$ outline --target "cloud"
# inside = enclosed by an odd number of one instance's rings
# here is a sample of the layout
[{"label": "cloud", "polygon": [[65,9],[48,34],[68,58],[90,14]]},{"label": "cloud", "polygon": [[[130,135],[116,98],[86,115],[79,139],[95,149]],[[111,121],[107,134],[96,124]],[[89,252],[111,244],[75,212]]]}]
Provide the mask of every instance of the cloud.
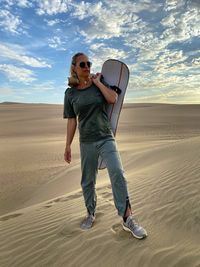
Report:
[{"label": "cloud", "polygon": [[17,16],[14,16],[14,15],[9,12],[11,11],[5,10],[0,10],[0,27],[2,27],[4,31],[7,31],[13,34],[18,34],[23,31],[18,27],[22,24],[22,23],[21,19]]},{"label": "cloud", "polygon": [[10,86],[6,87],[8,86],[1,86],[0,89],[0,95],[3,96],[8,96],[13,95],[14,91],[14,89],[9,87]]},{"label": "cloud", "polygon": [[188,0],[187,3],[187,5],[193,8],[193,7],[196,8],[200,9],[200,4],[199,0]]},{"label": "cloud", "polygon": [[8,64],[0,64],[0,71],[6,75],[10,81],[14,81],[21,82],[27,84],[37,79],[34,77],[34,73],[30,70],[25,68],[21,68]]},{"label": "cloud", "polygon": [[155,91],[151,91],[151,94],[147,95],[137,95],[133,93],[132,95],[128,97],[126,95],[126,102],[131,103],[162,103],[181,104],[189,104],[187,103],[199,104],[200,98],[200,94],[198,90],[194,89],[188,89],[181,87],[177,87],[177,88],[170,90],[161,92]]},{"label": "cloud", "polygon": [[33,83],[31,86],[32,91],[36,92],[36,91],[40,93],[45,92],[50,92],[48,91],[55,92],[56,92],[58,88],[58,85],[55,85],[54,81],[45,81],[43,82],[37,83]]},{"label": "cloud", "polygon": [[18,5],[19,6],[23,8],[31,7],[32,5],[32,3],[28,0],[19,0],[17,1],[16,1]]},{"label": "cloud", "polygon": [[159,58],[156,61],[157,66],[169,66],[169,67],[178,63],[185,61],[187,58],[187,56],[185,55],[183,55],[183,51],[181,50],[172,50],[166,49],[160,54]]},{"label": "cloud", "polygon": [[58,19],[50,20],[45,19],[44,21],[47,22],[48,27],[49,26],[53,26],[60,23],[62,21]]},{"label": "cloud", "polygon": [[[189,58],[189,54],[180,49],[179,45],[176,43],[192,42],[192,38],[200,36],[200,15],[198,10],[189,8],[184,9],[184,1],[166,1],[165,10],[167,10],[165,17],[153,24],[149,24],[147,21],[143,21],[141,17],[138,21],[140,21],[142,27],[138,27],[133,31],[127,31],[125,42],[126,46],[129,47],[129,52],[130,58],[135,58],[135,60],[138,64],[137,67],[138,75],[144,75],[144,73],[148,71],[151,75],[154,73],[155,75],[162,74],[164,83],[166,75],[175,71],[174,75],[183,74],[184,66],[186,70],[192,71],[195,67],[194,64],[198,65],[198,62],[192,62]],[[193,56],[190,52],[192,58],[195,58],[197,53],[193,52]],[[173,49],[168,48],[173,45]]]},{"label": "cloud", "polygon": [[112,58],[116,58],[123,59],[127,57],[126,52],[124,50],[110,47],[105,44],[101,43],[97,44],[94,44],[90,46],[91,53],[95,55],[95,57],[100,58],[105,58],[103,59]]},{"label": "cloud", "polygon": [[165,46],[166,46],[171,43],[180,42],[184,42],[196,36],[198,37],[200,34],[200,12],[198,9],[190,8],[189,6],[189,8],[183,11],[184,10],[179,9],[172,12],[167,15],[161,22],[162,25],[165,26],[165,30],[163,32],[160,37],[165,44]]},{"label": "cloud", "polygon": [[6,8],[8,8],[14,5],[18,6],[22,8],[24,8],[31,7],[32,5],[31,1],[27,0],[4,0]]},{"label": "cloud", "polygon": [[132,13],[127,7],[128,4],[123,4],[120,2],[118,7],[116,8],[114,4],[110,1],[103,5],[103,2],[91,3],[82,1],[81,4],[73,4],[75,10],[71,14],[72,17],[81,20],[87,20],[87,23],[82,25],[79,28],[80,33],[90,42],[95,39],[109,39],[115,37],[120,37],[124,36],[130,26],[132,28],[138,17],[137,15]]},{"label": "cloud", "polygon": [[35,58],[30,56],[25,55],[25,52],[24,52],[22,47],[8,44],[0,43],[0,52],[1,50],[0,58],[5,58],[10,60],[14,60],[20,62],[24,64],[32,67],[43,68],[47,67],[49,68],[52,66],[43,60],[39,58]]},{"label": "cloud", "polygon": [[181,4],[182,6],[183,2],[182,0],[166,0],[164,8],[164,10],[168,12],[169,11],[177,9]]},{"label": "cloud", "polygon": [[162,5],[159,3],[155,3],[149,0],[138,1],[135,3],[132,1],[125,1],[123,0],[115,1],[104,0],[96,3],[86,2],[82,1],[81,3],[72,3],[73,9],[71,13],[72,18],[75,18],[84,22],[82,24],[79,28],[79,32],[85,37],[87,42],[90,42],[96,39],[101,39],[122,38],[126,38],[128,34],[133,35],[133,31],[138,31],[138,27],[144,27],[144,23],[140,17],[140,12],[145,11],[151,13],[158,11]]},{"label": "cloud", "polygon": [[49,47],[54,48],[57,50],[61,50],[64,51],[67,49],[64,47],[65,43],[64,41],[61,41],[61,37],[57,36],[52,37],[54,38],[49,38],[48,41]]},{"label": "cloud", "polygon": [[64,13],[68,11],[69,5],[71,2],[71,0],[46,0],[44,1],[36,0],[36,2],[38,6],[36,9],[37,14],[40,15],[46,15],[44,14],[50,15],[54,15],[60,13]]},{"label": "cloud", "polygon": [[167,0],[165,1],[164,10],[168,12],[171,11],[176,11],[182,9],[183,12],[186,8],[194,9],[192,8],[195,8],[199,9],[200,8],[200,4],[199,0],[186,0],[188,1],[182,0]]},{"label": "cloud", "polygon": [[126,52],[124,50],[110,47],[105,44],[101,43],[97,43],[99,44],[94,44],[90,45],[90,50],[89,55],[94,67],[93,71],[100,71],[102,66],[103,62],[108,59],[111,58],[115,59],[116,58],[120,60],[125,59],[127,56]]},{"label": "cloud", "polygon": [[100,8],[102,7],[102,2],[100,2],[97,4],[92,4],[88,2],[87,3],[83,1],[79,2],[81,3],[75,3],[75,2],[72,4],[74,8],[74,10],[72,14],[72,16],[78,18],[76,19],[82,20],[84,19],[92,16],[91,8],[93,7],[95,10],[96,11]]},{"label": "cloud", "polygon": [[[25,98],[26,95],[33,95],[39,93],[41,96],[41,94],[51,92],[51,94],[57,93],[58,91],[59,86],[57,85],[52,81],[45,81],[43,82],[38,82],[40,83],[34,82],[32,82],[31,85],[31,90],[29,90],[30,88],[30,84],[28,83],[20,84],[20,87],[16,88],[15,86],[10,86],[10,84],[2,84],[0,87],[0,94],[1,98],[3,96],[7,97],[11,96]],[[30,102],[30,97],[29,100]]]},{"label": "cloud", "polygon": [[200,57],[198,58],[196,58],[192,60],[192,64],[195,65],[200,66]]},{"label": "cloud", "polygon": [[133,2],[135,1],[126,0],[128,1],[120,0],[116,1],[104,0],[104,2],[108,5],[109,9],[112,9],[112,11],[116,10],[120,10],[120,12],[125,13],[139,13],[143,11],[146,11],[152,13],[157,11],[161,8],[162,4],[154,2],[151,0],[140,0]]},{"label": "cloud", "polygon": [[187,77],[183,76],[165,76],[159,75],[151,77],[147,75],[146,77],[136,76],[132,75],[129,84],[129,95],[126,96],[126,102],[152,102],[163,103],[161,102],[170,103],[199,103],[200,99],[200,93],[199,89],[200,79],[200,75],[198,74],[196,75],[188,75]]},{"label": "cloud", "polygon": [[[125,43],[129,48],[134,47],[138,49],[137,58],[144,62],[144,60],[155,60],[159,55],[159,53],[167,49],[169,45],[179,42],[185,42],[189,40],[194,37],[198,37],[200,34],[200,13],[198,9],[191,8],[189,7],[186,9],[183,1],[175,1],[171,0],[166,2],[165,9],[170,11],[162,13],[167,15],[161,17],[162,19],[153,24],[145,21],[145,17],[140,17],[135,23],[136,27],[132,32],[130,27],[126,33]],[[170,8],[166,8],[169,4]]]},{"label": "cloud", "polygon": [[165,27],[173,27],[176,19],[175,18],[174,14],[172,13],[169,14],[169,15],[165,17],[161,20],[161,24]]}]

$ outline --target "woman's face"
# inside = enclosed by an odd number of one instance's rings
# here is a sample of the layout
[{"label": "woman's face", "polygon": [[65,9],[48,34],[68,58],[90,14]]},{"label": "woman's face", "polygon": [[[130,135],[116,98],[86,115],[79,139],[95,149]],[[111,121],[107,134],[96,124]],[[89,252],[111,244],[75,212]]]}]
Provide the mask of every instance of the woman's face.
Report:
[{"label": "woman's face", "polygon": [[78,77],[87,78],[90,74],[90,66],[91,62],[90,64],[88,57],[86,55],[82,55],[80,56],[76,59],[76,63],[74,67],[74,71],[75,71]]}]

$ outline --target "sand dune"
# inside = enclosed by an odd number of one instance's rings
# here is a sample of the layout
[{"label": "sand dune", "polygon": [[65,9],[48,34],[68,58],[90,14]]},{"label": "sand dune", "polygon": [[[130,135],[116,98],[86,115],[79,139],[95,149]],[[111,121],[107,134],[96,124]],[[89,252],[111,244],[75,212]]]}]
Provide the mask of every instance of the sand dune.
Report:
[{"label": "sand dune", "polygon": [[[66,266],[80,267],[85,266],[110,267],[114,266],[169,267],[200,267],[199,237],[200,233],[200,131],[200,106],[187,106],[142,104],[140,105],[128,105],[123,109],[117,139],[128,183],[129,192],[133,210],[136,217],[147,230],[149,234],[147,239],[140,241],[135,239],[128,233],[123,231],[120,218],[115,209],[109,180],[106,171],[99,172],[97,191],[98,200],[96,221],[94,227],[90,230],[85,232],[80,229],[79,225],[85,214],[83,199],[79,183],[80,176],[79,164],[78,141],[76,136],[74,147],[74,162],[68,167],[62,160],[64,140],[65,122],[58,123],[52,118],[44,128],[44,136],[36,131],[29,137],[18,132],[19,136],[8,138],[4,129],[4,139],[11,140],[6,144],[2,144],[7,161],[9,153],[19,148],[18,158],[10,156],[17,166],[21,164],[21,156],[27,165],[15,168],[4,161],[3,170],[1,166],[1,184],[3,183],[2,174],[9,185],[3,184],[3,205],[9,201],[0,218],[0,267],[22,266],[53,266],[57,267]],[[13,199],[11,193],[16,185],[21,185],[21,190],[16,192],[16,197],[23,196],[21,200]],[[55,109],[56,118],[61,110],[59,106],[46,106],[46,115],[50,108]],[[39,185],[38,175],[45,176]],[[30,159],[25,158],[31,147]],[[46,116],[43,112],[41,126]],[[27,174],[31,175],[32,184],[29,185],[30,179]],[[53,126],[54,120],[57,124],[57,130]],[[26,196],[31,189],[33,194]],[[25,123],[28,118],[23,118]]]}]

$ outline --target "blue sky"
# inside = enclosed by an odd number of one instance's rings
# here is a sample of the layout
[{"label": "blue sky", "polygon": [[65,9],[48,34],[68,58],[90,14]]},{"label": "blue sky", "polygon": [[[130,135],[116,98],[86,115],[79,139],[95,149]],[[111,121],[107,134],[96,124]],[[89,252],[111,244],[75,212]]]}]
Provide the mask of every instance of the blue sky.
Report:
[{"label": "blue sky", "polygon": [[73,54],[80,51],[88,54],[93,63],[92,72],[100,71],[104,61],[110,58],[115,58],[123,61],[130,67],[130,80],[125,100],[126,102],[141,103],[200,103],[200,0],[137,0],[133,1],[123,0],[116,1],[104,0],[100,1],[48,0],[1,0],[0,7],[0,102],[6,101],[48,103],[63,103],[64,92],[66,88],[70,62]]}]

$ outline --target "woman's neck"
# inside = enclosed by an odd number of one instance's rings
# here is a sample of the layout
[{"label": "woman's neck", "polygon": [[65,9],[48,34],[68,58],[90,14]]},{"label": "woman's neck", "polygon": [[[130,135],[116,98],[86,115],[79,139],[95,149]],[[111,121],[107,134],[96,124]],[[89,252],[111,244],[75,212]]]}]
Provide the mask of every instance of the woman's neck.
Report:
[{"label": "woman's neck", "polygon": [[91,83],[91,79],[88,77],[82,77],[84,78],[80,77],[79,79],[79,83],[78,87],[81,88],[88,87]]}]

